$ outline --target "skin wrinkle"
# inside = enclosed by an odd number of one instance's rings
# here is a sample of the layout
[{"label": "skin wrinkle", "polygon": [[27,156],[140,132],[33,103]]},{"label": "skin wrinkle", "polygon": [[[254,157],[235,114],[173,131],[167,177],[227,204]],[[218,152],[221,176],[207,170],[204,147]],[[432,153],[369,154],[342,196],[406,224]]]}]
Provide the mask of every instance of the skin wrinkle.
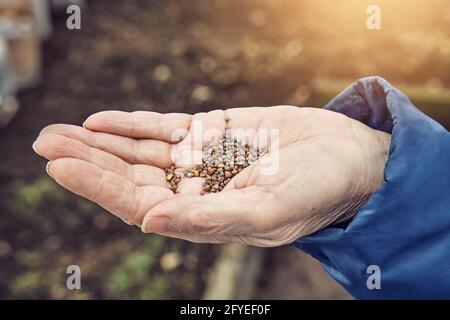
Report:
[{"label": "skin wrinkle", "polygon": [[[133,202],[133,208],[131,211],[131,219],[130,224],[139,226],[139,223],[137,219],[139,211],[139,209],[142,204],[141,198],[139,196],[138,198],[138,193],[142,192],[140,187],[133,186],[132,190],[132,194],[131,198],[133,199],[132,204]],[[124,192],[122,192],[122,194],[120,198],[122,198]]]},{"label": "skin wrinkle", "polygon": [[[312,209],[310,216],[314,217],[313,223],[310,223],[311,219],[305,221],[303,227],[299,230],[311,229],[315,229],[326,221],[327,222],[331,221],[332,224],[337,220],[347,220],[349,217],[348,213],[351,212],[350,216],[352,216],[356,210],[349,210],[354,208],[352,206],[348,207],[348,203],[352,202],[345,202],[344,204],[338,203],[333,203],[328,206],[324,206],[320,211],[321,215],[316,215],[318,214],[313,211],[317,211]],[[353,203],[357,210],[360,206],[360,205]],[[300,193],[298,193],[299,196],[304,196]]]},{"label": "skin wrinkle", "polygon": [[282,227],[272,234],[265,237],[264,239],[272,242],[272,245],[281,245],[289,243],[297,239],[304,232],[306,225],[306,223],[302,223],[292,224],[292,223]]},{"label": "skin wrinkle", "polygon": [[[250,230],[252,225],[252,221],[246,222],[242,221],[238,224],[231,224],[223,216],[224,220],[217,220],[218,217],[213,214],[211,214],[207,211],[201,211],[205,209],[199,208],[199,204],[193,203],[186,207],[185,206],[185,211],[187,222],[182,220],[180,221],[175,218],[174,221],[174,227],[177,231],[186,233],[201,233],[205,236],[218,235],[228,237],[231,232],[235,233],[238,229],[235,227],[242,227],[246,231]],[[185,224],[189,227],[186,229],[177,227],[178,224],[183,225]]]},{"label": "skin wrinkle", "polygon": [[148,157],[142,152],[143,148],[142,146],[143,144],[143,140],[139,139],[136,139],[134,143],[135,147],[132,148],[136,148],[135,150],[135,154],[136,156],[134,160],[135,163],[139,163],[143,164],[148,163],[152,163],[152,161],[149,161]]},{"label": "skin wrinkle", "polygon": [[135,112],[132,112],[130,117],[129,118],[130,124],[129,126],[130,130],[129,128],[130,134],[128,135],[132,137],[135,136],[135,117],[134,119]]},{"label": "skin wrinkle", "polygon": [[[256,165],[254,166],[250,166],[244,169],[242,172],[247,175],[247,179],[245,179],[245,183],[235,184],[236,189],[241,189],[250,187],[252,184],[250,179],[253,177],[255,171],[258,167]],[[232,180],[236,181],[239,180],[235,177],[234,176]]]},{"label": "skin wrinkle", "polygon": [[[300,191],[302,190],[297,189],[296,186],[291,183],[291,179],[286,179],[287,186],[291,188],[292,188],[292,190],[296,191],[297,195],[298,196],[303,199],[304,204],[308,204],[310,201],[304,197],[304,194]],[[305,167],[303,167],[302,170],[302,175],[300,175],[300,180],[296,182],[298,182],[301,186],[303,180],[305,179],[312,170],[312,166],[310,165]],[[310,211],[312,208],[313,207],[309,207]],[[286,199],[282,199],[285,200],[286,202]]]},{"label": "skin wrinkle", "polygon": [[136,171],[136,166],[132,165],[128,165],[127,167],[126,165],[126,177],[128,177],[130,178],[127,180],[131,180],[135,184],[139,186],[143,184],[137,184]]},{"label": "skin wrinkle", "polygon": [[134,222],[137,226],[141,227],[142,221],[145,216],[145,214],[141,216],[141,212],[143,211],[144,201],[142,201],[145,195],[145,189],[141,187],[139,187],[134,189],[134,199],[136,204],[138,204],[137,208],[135,209],[133,217],[134,217]]},{"label": "skin wrinkle", "polygon": [[[135,218],[137,223],[136,224],[137,226],[142,227],[145,218],[149,210],[145,205],[144,199],[145,199],[151,196],[146,194],[148,193],[150,187],[148,186],[144,186],[142,187],[137,187],[135,191],[137,191],[136,196],[136,200],[139,204],[136,210]],[[173,197],[173,194],[168,194],[167,197],[162,197],[162,199],[154,203],[155,206]],[[167,217],[165,216],[157,216],[160,217]]]},{"label": "skin wrinkle", "polygon": [[[359,162],[357,163],[363,168],[359,168],[359,175],[363,175],[361,181],[366,181],[367,184],[369,173],[370,168],[369,170],[368,160],[366,156],[364,156],[364,162],[363,164]],[[356,133],[356,129],[354,125],[354,123],[349,117],[348,120],[350,123],[349,127],[350,125],[351,130],[353,133],[354,138],[356,142],[363,151],[363,154],[366,154],[367,152],[366,148],[365,148],[363,143],[360,140],[359,134]],[[352,193],[356,192],[356,190],[353,190]],[[354,189],[358,189],[355,185]]]},{"label": "skin wrinkle", "polygon": [[287,230],[285,232],[281,233],[281,237],[277,240],[273,240],[278,244],[276,245],[282,245],[290,243],[294,241],[300,237],[301,235],[305,233],[306,223],[302,223],[295,225],[296,224],[291,224],[286,227]]},{"label": "skin wrinkle", "polygon": [[[87,129],[86,128],[88,137],[86,138],[82,137],[77,140],[78,135],[75,131],[74,136],[64,131],[60,132],[57,130],[60,126],[62,130],[62,125],[51,125],[46,128],[49,133],[50,134],[83,143],[89,150],[88,154],[92,156],[93,152],[91,151],[102,151],[108,153],[104,150],[107,149],[104,145],[100,143],[101,139],[98,139],[97,135],[102,133],[97,133],[95,134]],[[125,160],[117,156],[116,157],[125,161]],[[44,132],[45,129],[40,132],[45,133]],[[135,141],[132,138],[131,141]],[[98,150],[92,150],[96,148]],[[39,137],[42,135],[40,133]]]},{"label": "skin wrinkle", "polygon": [[[127,188],[122,185],[120,189],[120,191],[121,191],[119,196],[116,200],[119,204],[119,209],[121,203],[126,203],[130,198],[134,200],[133,202],[131,207],[135,207],[137,205],[134,201],[135,201],[135,192],[136,188],[134,185],[131,189],[132,192],[131,197],[126,192],[128,188]],[[134,220],[134,208],[132,208],[130,213],[128,209],[127,212],[128,210],[128,217],[124,217],[118,216],[122,219],[124,219],[129,223],[131,223],[127,221],[129,221],[130,217]],[[105,173],[105,177],[112,174],[111,172],[106,171]]]},{"label": "skin wrinkle", "polygon": [[[96,149],[88,145],[86,145],[87,154],[86,157],[87,161],[91,160],[92,159],[96,159],[95,153],[100,149]],[[119,169],[119,172],[124,172],[126,177],[130,177],[129,173],[129,169],[130,165],[121,159],[117,157],[117,158],[121,160],[120,165],[121,165],[121,169]],[[135,176],[135,175],[130,176],[132,177],[131,181],[136,181]],[[115,157],[114,155],[111,156]]]},{"label": "skin wrinkle", "polygon": [[97,140],[98,140],[95,134],[88,134],[89,136],[87,140],[92,142],[90,146],[94,148],[102,150],[102,148],[99,144]]},{"label": "skin wrinkle", "polygon": [[163,115],[159,115],[158,127],[159,135],[161,136],[165,136],[166,130],[168,126],[167,125],[167,119]]},{"label": "skin wrinkle", "polygon": [[132,151],[133,149],[132,158],[132,162],[135,163],[139,163],[141,162],[143,158],[141,152],[142,145],[141,140],[137,139],[132,139]]},{"label": "skin wrinkle", "polygon": [[224,238],[229,239],[233,236],[242,235],[246,235],[250,233],[252,229],[253,225],[253,224],[249,222],[245,223],[246,222],[241,222],[238,224],[233,224],[225,221],[221,221],[218,225],[221,226],[215,230],[211,230],[207,233],[210,235],[218,235]]},{"label": "skin wrinkle", "polygon": [[351,198],[341,201],[332,203],[325,205],[316,218],[313,227],[324,224],[324,222],[329,222],[330,225],[339,223],[347,220],[353,217],[364,203],[367,198],[362,196],[357,197],[353,195]]},{"label": "skin wrinkle", "polygon": [[[117,157],[119,160],[120,165],[120,169],[118,171],[124,175],[125,177],[129,177],[129,173],[130,167],[132,167],[134,168],[130,170],[134,170],[135,167],[127,162]],[[132,175],[130,180],[130,178],[127,179],[135,183],[137,181],[135,175]]]},{"label": "skin wrinkle", "polygon": [[249,223],[249,226],[250,234],[254,233],[254,232],[259,230],[263,230],[267,228],[267,221],[266,223],[267,218],[268,217],[264,215],[267,213],[267,210],[259,210],[255,207],[255,211],[258,214],[254,214],[252,223]]},{"label": "skin wrinkle", "polygon": [[[256,207],[254,211],[258,213],[253,215],[253,233],[257,232],[258,233],[263,233],[268,231],[273,227],[273,223],[267,223],[268,218],[272,212],[268,212],[267,208],[264,208],[265,210],[260,209],[256,206],[260,206],[267,207],[263,203],[259,202],[255,203]],[[271,202],[272,204],[279,203],[277,199],[282,199],[282,196],[269,190],[266,186],[257,186],[258,190],[258,196],[260,196],[267,202]]]},{"label": "skin wrinkle", "polygon": [[101,170],[101,172],[98,185],[96,189],[97,189],[94,196],[93,195],[94,200],[96,198],[100,198],[100,195],[102,195],[104,183],[104,179],[106,171],[106,170],[102,169],[104,168],[99,167]]},{"label": "skin wrinkle", "polygon": [[[271,226],[273,227],[262,232],[252,232],[250,235],[252,239],[263,239],[271,241],[275,243],[278,238],[279,244],[287,244],[288,242],[284,240],[287,233],[286,229],[287,230],[293,234],[295,234],[295,239],[300,237],[305,231],[308,225],[307,220],[303,217],[301,217],[291,221],[278,221]],[[296,230],[290,231],[293,227]]]},{"label": "skin wrinkle", "polygon": [[186,218],[184,219],[184,223],[180,223],[176,226],[178,230],[188,233],[188,234],[193,233],[201,233],[204,237],[212,234],[216,234],[218,230],[222,227],[214,221],[206,214],[202,212],[196,211],[192,214],[191,209],[187,209],[188,213]]},{"label": "skin wrinkle", "polygon": [[337,219],[333,222],[334,224],[343,222],[348,220],[354,217],[356,214],[367,201],[369,199],[370,195],[366,195],[361,197],[357,199],[352,199],[352,201],[346,201],[346,206],[348,206],[348,209],[344,211],[345,213],[338,219]]},{"label": "skin wrinkle", "polygon": [[[359,185],[355,186],[352,192],[351,199],[357,199],[354,200],[356,209],[353,210],[353,215],[346,215],[346,220],[352,217],[376,190],[381,184],[383,180],[381,175],[379,176],[372,174],[372,166],[369,165],[369,161],[367,155],[364,158],[364,164],[360,165],[364,167],[360,171],[360,176],[364,175]],[[355,139],[363,151],[362,154],[366,155],[373,154],[372,149],[368,150],[365,143],[362,142],[360,137],[356,132],[355,123],[352,121],[350,121],[350,126],[354,135]],[[375,164],[380,159],[382,163],[386,163],[387,159],[387,151],[385,148],[381,154],[374,153],[375,159]],[[376,143],[380,144],[380,139],[377,131],[373,136]],[[363,195],[356,194],[358,189]]]},{"label": "skin wrinkle", "polygon": [[177,144],[169,144],[169,148],[168,153],[169,151],[171,165],[173,165],[175,162],[173,158],[175,157],[173,155],[176,151]]},{"label": "skin wrinkle", "polygon": [[203,212],[198,209],[195,213],[191,213],[188,222],[188,226],[190,225],[192,229],[188,230],[195,233],[197,232],[201,233],[205,235],[224,235],[225,225],[226,227],[227,223],[223,221],[217,221],[216,217],[207,213],[209,212]]}]

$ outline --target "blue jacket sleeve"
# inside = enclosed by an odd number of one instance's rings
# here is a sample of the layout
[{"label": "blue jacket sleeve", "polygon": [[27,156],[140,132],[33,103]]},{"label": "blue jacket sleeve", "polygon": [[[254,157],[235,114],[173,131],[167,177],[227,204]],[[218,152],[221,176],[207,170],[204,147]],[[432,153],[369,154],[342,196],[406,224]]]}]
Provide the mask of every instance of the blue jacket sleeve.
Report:
[{"label": "blue jacket sleeve", "polygon": [[[361,209],[349,224],[344,227],[331,226],[312,235],[298,239],[294,244],[320,261],[328,273],[356,298],[363,299],[450,299],[450,133],[439,124],[416,109],[404,94],[393,87],[384,79],[377,77],[363,78],[342,92],[328,104],[326,108],[346,115],[362,122],[375,129],[392,133],[392,139],[389,155],[384,174],[384,183]],[[375,274],[371,266],[379,267],[379,286],[368,285],[368,280]]]}]

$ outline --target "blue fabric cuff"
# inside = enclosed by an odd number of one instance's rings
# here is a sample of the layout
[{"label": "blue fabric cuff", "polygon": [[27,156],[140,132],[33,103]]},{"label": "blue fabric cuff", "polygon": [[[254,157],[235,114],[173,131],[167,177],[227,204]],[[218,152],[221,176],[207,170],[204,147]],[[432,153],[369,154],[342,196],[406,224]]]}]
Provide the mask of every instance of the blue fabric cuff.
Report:
[{"label": "blue fabric cuff", "polygon": [[[450,136],[446,129],[414,107],[407,97],[381,77],[370,77],[361,79],[334,98],[325,108],[333,111],[342,113],[369,126],[393,134],[389,155],[384,174],[385,182],[345,228],[330,227],[295,241],[294,245],[318,259],[329,273],[355,297],[368,299],[379,298],[450,298]],[[371,265],[377,265],[381,271],[381,289],[369,289],[366,282],[369,276],[367,269]]]}]

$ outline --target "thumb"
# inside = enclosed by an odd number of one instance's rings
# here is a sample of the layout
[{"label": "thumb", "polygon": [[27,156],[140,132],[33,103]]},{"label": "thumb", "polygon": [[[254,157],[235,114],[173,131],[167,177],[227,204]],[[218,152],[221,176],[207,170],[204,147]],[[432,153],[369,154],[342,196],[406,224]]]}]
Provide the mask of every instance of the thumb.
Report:
[{"label": "thumb", "polygon": [[237,189],[204,195],[181,195],[165,201],[154,207],[145,215],[141,229],[147,233],[151,232],[197,242],[227,242],[236,237],[248,236],[259,229],[264,211],[261,204],[261,191],[255,187]]}]

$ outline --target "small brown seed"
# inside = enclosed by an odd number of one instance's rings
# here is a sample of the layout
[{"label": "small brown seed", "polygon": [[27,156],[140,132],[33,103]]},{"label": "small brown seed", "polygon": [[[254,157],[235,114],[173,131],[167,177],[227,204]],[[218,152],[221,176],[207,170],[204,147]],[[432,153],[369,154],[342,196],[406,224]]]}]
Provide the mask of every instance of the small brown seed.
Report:
[{"label": "small brown seed", "polygon": [[200,177],[205,178],[202,194],[210,192],[218,192],[224,189],[231,179],[245,168],[257,160],[262,155],[263,151],[259,149],[252,147],[248,142],[240,141],[233,137],[228,128],[225,135],[211,143],[202,147],[203,153],[203,157],[202,162],[197,164],[192,168],[183,172],[182,176],[175,172],[175,166],[173,165],[169,168],[164,169],[166,174],[166,178],[170,183],[171,190],[175,191],[178,185],[184,177]]}]

